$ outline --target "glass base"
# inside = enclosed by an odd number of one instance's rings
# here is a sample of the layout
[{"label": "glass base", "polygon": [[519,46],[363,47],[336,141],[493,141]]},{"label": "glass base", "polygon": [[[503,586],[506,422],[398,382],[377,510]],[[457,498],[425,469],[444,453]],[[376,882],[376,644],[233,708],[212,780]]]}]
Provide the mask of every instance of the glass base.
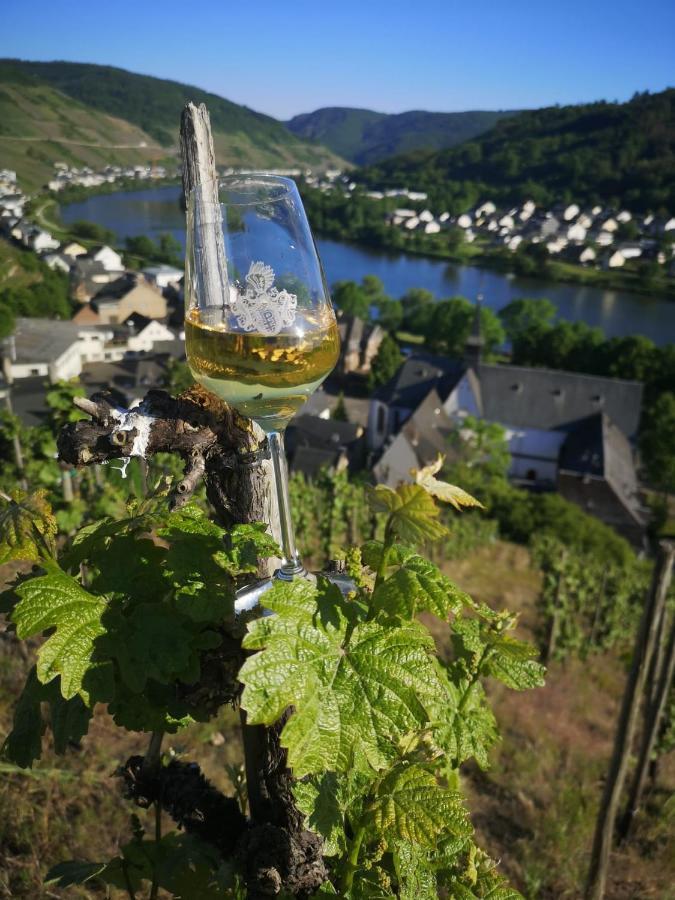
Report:
[{"label": "glass base", "polygon": [[[317,579],[317,574],[309,572],[301,566],[300,571],[293,576],[283,572],[283,567],[277,570],[271,578],[265,579],[239,589],[236,593],[235,604],[235,614],[238,615],[258,609],[263,605],[261,599],[277,580],[291,581],[298,577],[315,583]],[[341,573],[320,573],[339,589],[344,597],[356,590],[356,586],[350,577]]]}]

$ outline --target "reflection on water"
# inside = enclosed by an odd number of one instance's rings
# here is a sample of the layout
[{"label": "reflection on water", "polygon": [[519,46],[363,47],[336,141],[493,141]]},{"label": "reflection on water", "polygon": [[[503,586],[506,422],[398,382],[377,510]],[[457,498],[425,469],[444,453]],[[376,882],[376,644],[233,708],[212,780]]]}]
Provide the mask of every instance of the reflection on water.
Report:
[{"label": "reflection on water", "polygon": [[[472,298],[482,292],[487,306],[498,311],[513,299],[520,297],[547,297],[555,303],[561,317],[600,327],[609,336],[643,334],[662,344],[675,341],[675,302],[624,292],[524,278],[469,266],[460,266],[444,261],[373,250],[320,238],[317,243],[329,284],[342,279],[360,280],[365,274],[374,274],[382,280],[389,295],[399,297],[412,287],[425,288],[441,298],[460,294]],[[155,239],[162,232],[169,232],[185,246],[184,214],[180,207],[180,187],[163,187],[133,192],[97,196],[63,208],[62,217],[66,224],[81,219],[95,222],[114,231],[121,242],[127,236],[146,235]]]}]

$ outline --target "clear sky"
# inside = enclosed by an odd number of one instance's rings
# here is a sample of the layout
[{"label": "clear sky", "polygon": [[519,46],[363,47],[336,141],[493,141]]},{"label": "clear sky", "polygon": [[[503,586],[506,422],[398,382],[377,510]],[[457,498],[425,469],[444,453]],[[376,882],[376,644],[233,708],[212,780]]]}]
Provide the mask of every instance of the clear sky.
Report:
[{"label": "clear sky", "polygon": [[442,111],[519,108],[602,99],[627,99],[637,90],[656,91],[675,84],[675,0],[552,0],[488,0],[481,3],[470,0],[229,0],[59,0],[0,0],[0,55],[41,61],[58,59],[116,65],[134,71],[193,84],[282,119],[324,106],[359,106],[392,113],[417,108]]}]

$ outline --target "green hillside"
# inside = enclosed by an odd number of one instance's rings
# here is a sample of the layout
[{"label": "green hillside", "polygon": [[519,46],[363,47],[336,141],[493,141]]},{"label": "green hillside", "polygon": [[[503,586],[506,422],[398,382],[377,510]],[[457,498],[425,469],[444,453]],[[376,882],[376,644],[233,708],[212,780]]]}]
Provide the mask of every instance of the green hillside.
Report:
[{"label": "green hillside", "polygon": [[399,114],[386,114],[364,109],[332,107],[297,116],[286,123],[288,128],[299,137],[320,142],[341,156],[360,165],[371,164],[394,155],[422,149],[432,150],[450,147],[472,139],[487,131],[500,119],[517,114],[512,112],[474,111],[451,113],[434,113],[422,111],[412,111]]},{"label": "green hillside", "polygon": [[526,111],[513,118],[503,120],[482,137],[454,148],[436,152],[417,152],[393,158],[363,170],[359,178],[370,186],[400,187],[428,191],[435,204],[458,212],[485,198],[502,203],[518,202],[528,197],[539,203],[552,203],[558,200],[624,205],[634,210],[675,211],[675,88],[655,94],[639,94],[627,103],[597,103]]},{"label": "green hillside", "polygon": [[94,166],[110,162],[137,163],[177,157],[178,129],[182,107],[189,101],[206,103],[210,113],[218,164],[264,168],[304,166],[319,168],[343,163],[331,151],[297,138],[276,120],[201,90],[175,82],[139,75],[112,67],[73,63],[37,63],[0,59],[0,165],[16,169],[28,188],[41,185],[51,172],[53,162],[57,160]]}]

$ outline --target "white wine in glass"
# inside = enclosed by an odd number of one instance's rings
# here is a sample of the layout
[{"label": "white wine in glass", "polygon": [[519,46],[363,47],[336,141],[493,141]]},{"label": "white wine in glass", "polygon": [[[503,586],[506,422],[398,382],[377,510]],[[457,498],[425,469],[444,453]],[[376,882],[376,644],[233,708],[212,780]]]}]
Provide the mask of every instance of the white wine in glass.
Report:
[{"label": "white wine in glass", "polygon": [[240,175],[198,185],[188,197],[188,213],[185,294],[186,303],[185,326],[187,362],[196,381],[260,425],[267,434],[275,475],[284,558],[277,577],[290,579],[306,574],[295,545],[288,491],[288,477],[282,435],[290,420],[333,369],[339,357],[339,338],[336,320],[315,246],[296,185],[291,179],[264,175]]}]

